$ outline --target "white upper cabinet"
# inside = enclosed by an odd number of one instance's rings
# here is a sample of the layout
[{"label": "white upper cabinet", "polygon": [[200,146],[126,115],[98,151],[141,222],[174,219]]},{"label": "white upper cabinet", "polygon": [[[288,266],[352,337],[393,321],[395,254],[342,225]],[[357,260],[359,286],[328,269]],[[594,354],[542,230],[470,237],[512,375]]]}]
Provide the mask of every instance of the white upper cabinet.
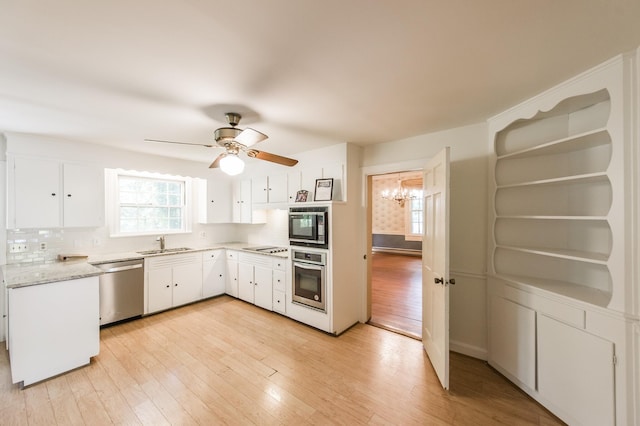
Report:
[{"label": "white upper cabinet", "polygon": [[94,227],[102,225],[104,221],[104,173],[103,169],[92,166],[73,164],[63,164],[63,226],[68,227]]},{"label": "white upper cabinet", "polygon": [[235,181],[232,185],[232,223],[264,223],[266,219],[265,215],[258,212],[253,212],[252,207],[252,181],[249,179],[244,179],[239,181]]},{"label": "white upper cabinet", "polygon": [[284,203],[288,201],[287,174],[275,174],[277,175],[261,176],[252,178],[252,204],[277,203]]},{"label": "white upper cabinet", "polygon": [[199,180],[201,185],[199,193],[200,200],[199,213],[199,223],[232,223],[232,206],[233,202],[232,191],[232,187],[229,180],[211,178],[206,180]]},{"label": "white upper cabinet", "polygon": [[61,163],[57,161],[24,157],[10,157],[9,174],[9,205],[8,228],[98,227],[104,225],[104,175],[102,168],[86,165]]}]

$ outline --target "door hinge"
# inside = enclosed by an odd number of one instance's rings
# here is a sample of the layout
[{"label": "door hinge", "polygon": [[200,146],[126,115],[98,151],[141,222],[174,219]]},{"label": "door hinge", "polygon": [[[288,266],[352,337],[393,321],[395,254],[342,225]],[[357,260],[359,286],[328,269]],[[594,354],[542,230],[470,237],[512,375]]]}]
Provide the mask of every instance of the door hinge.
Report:
[{"label": "door hinge", "polygon": [[616,366],[617,364],[617,357],[614,353],[613,358],[613,365]]}]

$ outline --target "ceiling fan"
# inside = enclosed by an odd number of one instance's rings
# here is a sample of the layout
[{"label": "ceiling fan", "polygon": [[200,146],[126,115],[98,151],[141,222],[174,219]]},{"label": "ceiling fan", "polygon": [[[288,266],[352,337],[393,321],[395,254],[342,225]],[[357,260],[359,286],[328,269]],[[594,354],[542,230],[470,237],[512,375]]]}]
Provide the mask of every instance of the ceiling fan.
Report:
[{"label": "ceiling fan", "polygon": [[225,114],[230,127],[224,127],[216,129],[214,133],[214,138],[217,145],[149,139],[144,141],[210,147],[221,147],[225,149],[211,164],[210,168],[219,168],[224,172],[230,175],[236,175],[240,173],[244,170],[244,163],[238,154],[243,151],[248,157],[255,158],[291,167],[297,164],[297,160],[250,148],[254,145],[268,138],[268,136],[260,132],[250,128],[242,129],[237,128],[238,123],[242,117],[239,113],[229,112]]}]

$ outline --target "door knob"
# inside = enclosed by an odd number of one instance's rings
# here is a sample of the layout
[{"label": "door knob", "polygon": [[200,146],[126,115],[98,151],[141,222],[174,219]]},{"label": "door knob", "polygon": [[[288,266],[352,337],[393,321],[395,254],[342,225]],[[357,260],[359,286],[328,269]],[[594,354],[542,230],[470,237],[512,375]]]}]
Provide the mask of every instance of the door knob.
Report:
[{"label": "door knob", "polygon": [[453,278],[452,278],[446,283],[453,285],[457,284],[455,283],[455,279]]},{"label": "door knob", "polygon": [[442,284],[444,283],[444,279],[442,277],[440,278],[437,277],[435,278],[434,279],[435,284]]}]

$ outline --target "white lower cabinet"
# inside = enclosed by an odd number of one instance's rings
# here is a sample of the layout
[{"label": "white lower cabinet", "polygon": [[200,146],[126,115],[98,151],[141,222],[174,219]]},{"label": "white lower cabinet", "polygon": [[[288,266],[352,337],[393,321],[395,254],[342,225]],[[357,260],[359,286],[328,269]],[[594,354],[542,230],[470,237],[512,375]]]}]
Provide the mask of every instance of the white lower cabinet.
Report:
[{"label": "white lower cabinet", "polygon": [[601,426],[629,424],[626,410],[627,400],[624,392],[632,368],[624,360],[626,327],[623,319],[614,320],[611,316],[556,299],[552,299],[490,280],[489,317],[489,363],[568,424]]},{"label": "white lower cabinet", "polygon": [[272,273],[271,258],[267,256],[257,256],[241,253],[238,268],[238,272],[239,288],[238,297],[243,300],[272,311]]},{"label": "white lower cabinet", "polygon": [[48,378],[90,363],[90,358],[99,354],[100,344],[99,311],[99,280],[96,276],[18,288],[8,289],[8,344],[11,361],[10,365],[13,383],[23,382],[25,386]]},{"label": "white lower cabinet", "polygon": [[147,313],[156,312],[196,301],[202,298],[203,285],[202,266],[202,257],[201,253],[184,254],[160,256],[145,259],[145,269],[147,276]]},{"label": "white lower cabinet", "polygon": [[535,311],[500,297],[495,296],[490,299],[489,321],[491,330],[490,349],[491,359],[509,373],[517,380],[531,389],[535,389],[536,383],[536,315]]},{"label": "white lower cabinet", "polygon": [[233,297],[238,298],[239,283],[238,278],[238,252],[226,250],[226,267],[227,275],[225,285],[225,293]]},{"label": "white lower cabinet", "polygon": [[615,425],[614,376],[614,344],[608,341],[543,315],[538,314],[538,392],[543,399],[549,401],[565,413],[559,415],[570,424],[591,425]]},{"label": "white lower cabinet", "polygon": [[286,314],[286,272],[283,270],[279,270],[275,269],[275,265],[274,263],[273,278],[273,290],[272,301],[273,311],[275,311],[282,314]]},{"label": "white lower cabinet", "polygon": [[203,282],[202,297],[205,298],[224,294],[226,290],[226,257],[224,254],[224,250],[212,250],[203,253]]},{"label": "white lower cabinet", "polygon": [[284,283],[286,276],[284,259],[263,255],[258,255],[239,252],[238,273],[238,297],[243,300],[268,310],[275,310],[281,313],[285,313]]}]

